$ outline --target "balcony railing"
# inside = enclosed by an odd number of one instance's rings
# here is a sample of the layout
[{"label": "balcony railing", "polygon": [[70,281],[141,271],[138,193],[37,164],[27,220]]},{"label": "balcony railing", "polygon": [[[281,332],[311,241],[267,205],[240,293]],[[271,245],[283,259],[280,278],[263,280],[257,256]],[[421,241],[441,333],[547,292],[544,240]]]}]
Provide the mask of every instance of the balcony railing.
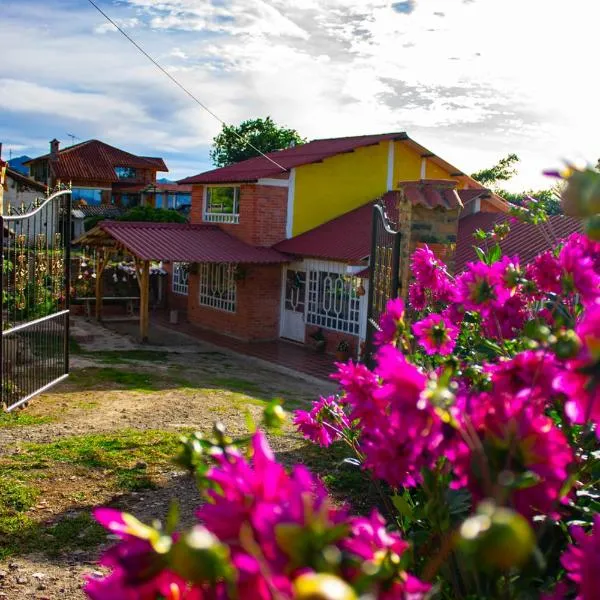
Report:
[{"label": "balcony railing", "polygon": [[239,222],[239,214],[223,213],[205,213],[203,221],[208,222],[217,223],[238,224]]}]

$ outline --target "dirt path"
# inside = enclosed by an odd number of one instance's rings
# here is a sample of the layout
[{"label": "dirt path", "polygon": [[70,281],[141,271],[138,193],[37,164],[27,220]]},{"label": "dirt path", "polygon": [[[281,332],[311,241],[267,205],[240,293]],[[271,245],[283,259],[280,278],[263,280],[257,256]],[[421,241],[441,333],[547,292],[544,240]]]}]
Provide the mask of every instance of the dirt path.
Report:
[{"label": "dirt path", "polygon": [[[0,598],[15,600],[23,598],[71,600],[84,598],[81,588],[84,574],[97,570],[95,562],[101,549],[111,542],[89,517],[92,507],[107,503],[130,511],[146,521],[163,517],[173,496],[180,504],[183,524],[191,523],[198,498],[193,481],[170,461],[180,433],[192,430],[209,431],[215,421],[223,422],[232,436],[246,432],[247,414],[259,421],[265,403],[276,396],[291,411],[328,390],[326,385],[320,385],[245,363],[242,359],[199,346],[186,348],[179,354],[164,349],[154,352],[124,343],[119,353],[94,348],[74,356],[75,371],[66,383],[32,402],[24,411],[0,419]],[[307,445],[289,426],[279,435],[272,437],[272,445],[286,463],[301,461]]]}]

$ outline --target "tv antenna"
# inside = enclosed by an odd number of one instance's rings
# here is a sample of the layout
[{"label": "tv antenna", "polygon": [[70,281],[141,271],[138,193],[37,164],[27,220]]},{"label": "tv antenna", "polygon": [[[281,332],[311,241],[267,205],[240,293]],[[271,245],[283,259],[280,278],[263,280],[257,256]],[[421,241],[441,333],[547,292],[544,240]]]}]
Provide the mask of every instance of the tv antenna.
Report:
[{"label": "tv antenna", "polygon": [[75,141],[76,140],[80,140],[81,138],[71,133],[67,133],[67,136],[71,138],[71,146],[74,145]]}]

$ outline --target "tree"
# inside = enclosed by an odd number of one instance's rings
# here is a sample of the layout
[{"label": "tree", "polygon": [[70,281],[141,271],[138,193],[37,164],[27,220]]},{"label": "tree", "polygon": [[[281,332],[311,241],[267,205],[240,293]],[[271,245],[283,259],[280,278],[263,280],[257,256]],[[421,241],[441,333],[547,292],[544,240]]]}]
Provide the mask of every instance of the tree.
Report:
[{"label": "tree", "polygon": [[210,157],[214,165],[218,167],[227,166],[260,155],[260,152],[265,153],[287,148],[294,144],[301,144],[306,142],[295,129],[291,129],[279,126],[268,116],[264,119],[260,118],[247,120],[236,126],[224,124],[221,131],[213,140],[213,146],[210,152]]},{"label": "tree", "polygon": [[516,154],[512,153],[498,161],[498,163],[489,168],[483,169],[471,175],[472,178],[484,185],[491,185],[495,184],[499,181],[507,181],[517,174],[516,164],[520,162],[519,158]]},{"label": "tree", "polygon": [[542,206],[548,215],[562,214],[562,210],[560,204],[560,184],[556,185],[552,188],[540,190],[529,190],[522,192],[509,192],[497,184],[501,181],[508,181],[517,174],[517,169],[516,165],[520,162],[518,155],[512,153],[499,160],[496,164],[489,168],[483,169],[472,174],[471,177],[480,183],[486,186],[512,204],[523,206],[527,203],[527,196],[536,199]]},{"label": "tree", "polygon": [[169,209],[156,208],[149,206],[137,206],[129,210],[124,214],[118,217],[117,220],[122,221],[145,222],[181,223],[186,223],[187,221],[186,217],[175,210]]}]

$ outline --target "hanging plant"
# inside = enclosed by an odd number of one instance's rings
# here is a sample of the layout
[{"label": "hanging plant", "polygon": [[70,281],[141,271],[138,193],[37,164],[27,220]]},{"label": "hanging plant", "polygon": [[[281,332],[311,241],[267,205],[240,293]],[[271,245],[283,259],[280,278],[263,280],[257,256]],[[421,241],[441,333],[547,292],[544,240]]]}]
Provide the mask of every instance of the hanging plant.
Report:
[{"label": "hanging plant", "polygon": [[242,281],[246,278],[247,274],[247,270],[245,266],[241,265],[236,265],[236,266],[234,270],[234,280],[237,281]]}]

